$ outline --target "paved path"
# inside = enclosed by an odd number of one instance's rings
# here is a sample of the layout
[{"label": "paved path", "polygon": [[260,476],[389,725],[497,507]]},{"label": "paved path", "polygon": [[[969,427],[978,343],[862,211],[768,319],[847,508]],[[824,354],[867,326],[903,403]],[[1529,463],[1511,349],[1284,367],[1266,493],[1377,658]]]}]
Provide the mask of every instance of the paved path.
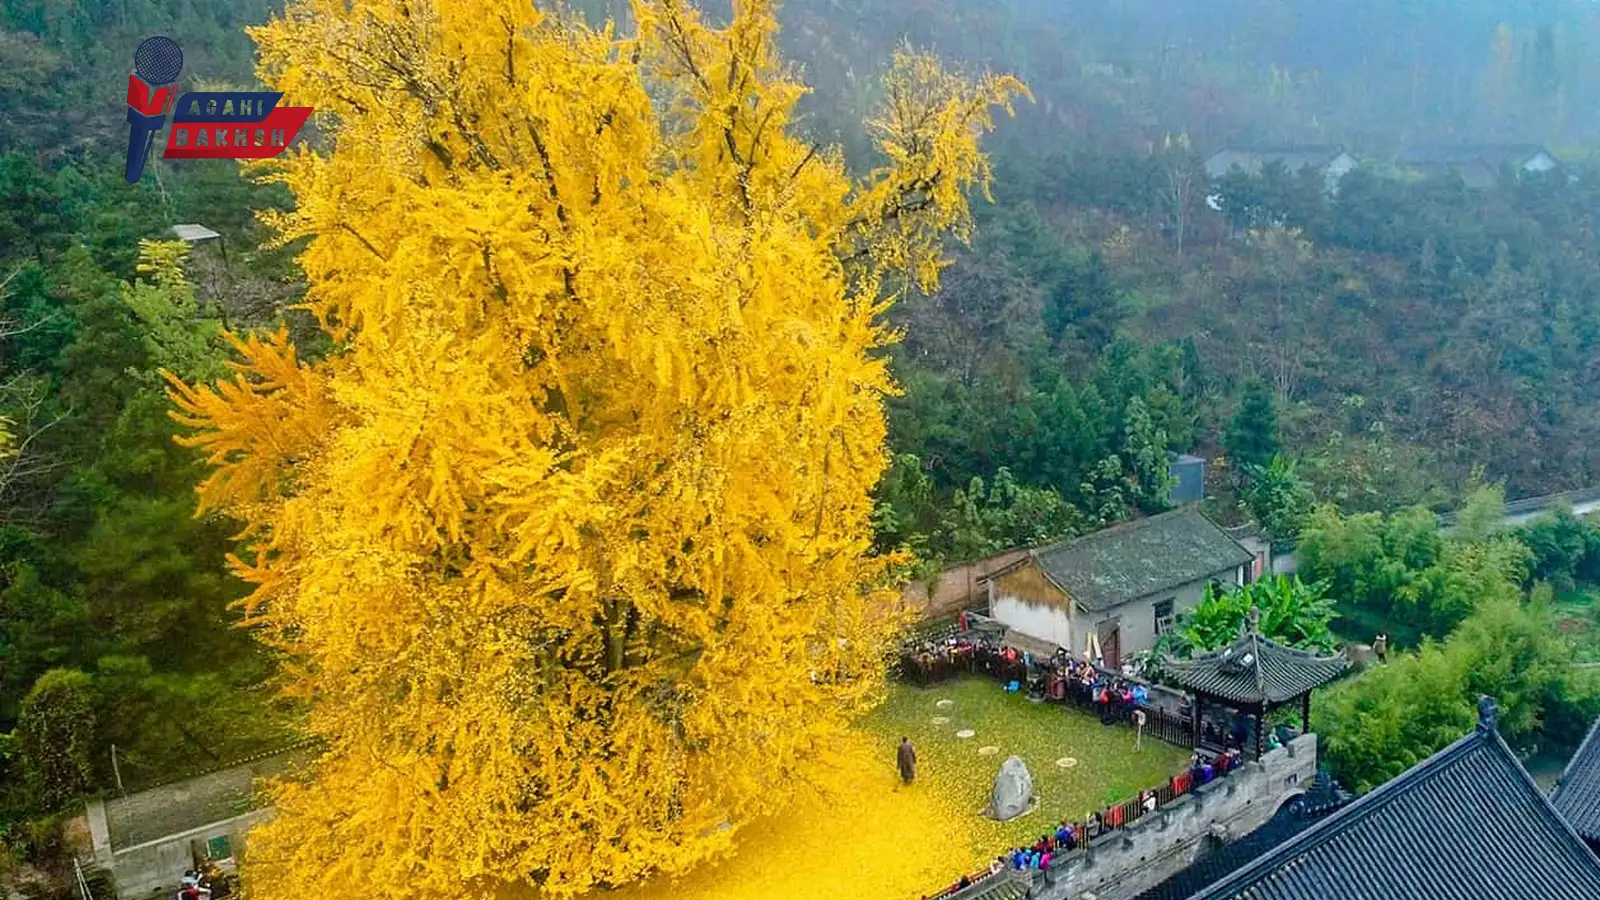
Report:
[{"label": "paved path", "polygon": [[[1511,514],[1501,521],[1508,526],[1518,526],[1527,524],[1545,513],[1548,508],[1529,512]],[[1573,504],[1571,507],[1574,514],[1583,517],[1600,510],[1600,499],[1595,499]]]}]

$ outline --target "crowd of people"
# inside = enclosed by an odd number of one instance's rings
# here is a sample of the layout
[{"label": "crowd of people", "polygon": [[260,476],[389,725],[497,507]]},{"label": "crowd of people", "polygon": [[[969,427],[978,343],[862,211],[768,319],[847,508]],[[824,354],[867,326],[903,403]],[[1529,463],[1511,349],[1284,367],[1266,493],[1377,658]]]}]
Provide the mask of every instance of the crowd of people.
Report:
[{"label": "crowd of people", "polygon": [[[960,674],[983,674],[998,679],[1007,691],[1027,690],[1033,697],[1097,710],[1103,723],[1143,719],[1142,710],[1152,709],[1149,687],[1128,670],[1111,671],[1089,658],[1077,658],[1061,647],[1047,660],[1006,645],[990,635],[961,628],[956,634],[939,639],[925,639],[902,650],[902,669],[909,678],[926,686]],[[1163,795],[1172,799],[1238,770],[1244,763],[1242,726],[1236,722],[1231,729],[1210,721],[1203,723],[1203,742],[1224,748],[1218,753],[1195,751],[1188,766],[1159,790],[1145,790],[1128,802],[1089,813],[1082,822],[1062,820],[1052,832],[1043,834],[1032,845],[1015,847],[994,859],[986,871],[964,876],[937,894],[923,896],[925,900],[948,897],[1006,869],[1048,872],[1067,854],[1160,808]],[[1186,720],[1194,711],[1187,696],[1177,718]],[[1279,745],[1276,735],[1268,736],[1268,750]]]},{"label": "crowd of people", "polygon": [[1124,720],[1136,709],[1147,705],[1149,701],[1148,687],[1144,684],[1118,675],[1112,675],[1089,661],[1075,659],[1064,649],[1058,649],[1054,656],[1036,677],[1036,690],[1049,699],[1059,701],[1075,701],[1078,706],[1093,705],[1099,712],[1103,722]]},{"label": "crowd of people", "polygon": [[[1130,802],[1090,812],[1081,823],[1062,820],[1053,833],[1041,835],[1032,845],[1015,847],[995,860],[987,874],[996,873],[1004,869],[1050,871],[1063,855],[1085,845],[1101,836],[1118,830],[1146,814],[1155,812],[1162,804],[1161,795],[1165,793],[1174,798],[1187,794],[1196,787],[1207,784],[1239,770],[1245,763],[1239,748],[1230,748],[1210,759],[1198,752],[1192,755],[1189,766],[1170,780],[1163,790],[1144,790]],[[945,896],[971,884],[975,880],[969,877],[937,896]]]},{"label": "crowd of people", "polygon": [[910,680],[926,687],[960,674],[983,674],[997,679],[1010,691],[1026,690],[1033,696],[1098,710],[1103,722],[1125,721],[1134,710],[1149,705],[1149,687],[1128,673],[1115,674],[1087,658],[1077,659],[1061,647],[1046,661],[980,633],[965,631],[937,640],[925,639],[902,649],[901,670]]},{"label": "crowd of people", "polygon": [[[1113,829],[1112,820],[1120,817],[1117,812],[1122,807],[1115,807],[1103,814],[1099,811],[1091,812],[1082,824],[1063,819],[1052,832],[1041,835],[1032,845],[1016,847],[992,861],[987,871],[976,875],[964,876],[957,882],[932,897],[941,898],[955,894],[984,878],[998,873],[1006,869],[1049,872],[1054,861],[1099,836]],[[1148,794],[1149,802],[1154,807],[1155,793],[1148,791],[1141,794],[1141,803]],[[923,900],[931,900],[926,894]]]},{"label": "crowd of people", "polygon": [[1025,682],[1034,663],[1031,655],[1003,645],[998,640],[979,634],[965,631],[939,640],[926,639],[902,649],[901,670],[913,681],[924,686],[940,682],[960,674],[984,674],[1007,682],[1012,681]]}]

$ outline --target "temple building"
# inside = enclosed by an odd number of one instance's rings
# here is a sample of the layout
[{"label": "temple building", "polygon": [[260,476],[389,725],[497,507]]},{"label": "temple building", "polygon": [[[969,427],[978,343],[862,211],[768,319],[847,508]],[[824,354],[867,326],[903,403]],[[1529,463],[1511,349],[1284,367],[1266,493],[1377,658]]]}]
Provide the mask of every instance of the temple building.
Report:
[{"label": "temple building", "polygon": [[1094,658],[1115,670],[1127,656],[1152,649],[1161,635],[1175,627],[1177,615],[1198,605],[1210,583],[1225,588],[1246,584],[1258,557],[1191,505],[1034,550],[981,578],[987,588],[989,614],[1014,632]]},{"label": "temple building", "polygon": [[1354,798],[1326,774],[1319,774],[1308,790],[1283,806],[1266,824],[1233,842],[1224,844],[1202,855],[1190,866],[1153,888],[1138,895],[1137,900],[1187,900],[1190,896],[1229,875],[1352,802]]},{"label": "temple building", "polygon": [[1593,821],[1600,809],[1594,802],[1596,739],[1593,734],[1556,793],[1568,799],[1554,802],[1543,794],[1498,732],[1494,701],[1482,698],[1476,730],[1355,801],[1331,800],[1335,811],[1306,826],[1275,819],[1264,836],[1249,835],[1212,853],[1143,895],[1141,900],[1371,900],[1593,900],[1600,897],[1600,859],[1557,805],[1580,810],[1579,821]]},{"label": "temple building", "polygon": [[1552,804],[1596,853],[1600,853],[1600,720],[1597,720],[1561,775],[1551,796]]}]

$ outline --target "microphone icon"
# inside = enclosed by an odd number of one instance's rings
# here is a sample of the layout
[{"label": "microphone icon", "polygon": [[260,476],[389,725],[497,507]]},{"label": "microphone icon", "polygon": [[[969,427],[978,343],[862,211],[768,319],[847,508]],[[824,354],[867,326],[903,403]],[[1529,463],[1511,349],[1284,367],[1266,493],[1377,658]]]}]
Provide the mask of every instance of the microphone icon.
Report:
[{"label": "microphone icon", "polygon": [[130,74],[127,100],[130,129],[125,177],[129,184],[137,183],[142,174],[154,136],[164,126],[166,116],[175,98],[174,87],[183,67],[182,51],[176,42],[166,36],[156,36],[144,40],[135,51],[134,73]]}]

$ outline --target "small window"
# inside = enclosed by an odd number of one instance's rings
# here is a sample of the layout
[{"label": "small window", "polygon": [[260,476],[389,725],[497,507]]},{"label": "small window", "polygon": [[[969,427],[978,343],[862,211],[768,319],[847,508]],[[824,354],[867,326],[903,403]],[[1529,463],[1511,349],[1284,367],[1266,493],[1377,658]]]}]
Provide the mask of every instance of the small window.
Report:
[{"label": "small window", "polygon": [[1168,599],[1154,603],[1155,631],[1158,636],[1169,633],[1174,628],[1174,599]]}]

